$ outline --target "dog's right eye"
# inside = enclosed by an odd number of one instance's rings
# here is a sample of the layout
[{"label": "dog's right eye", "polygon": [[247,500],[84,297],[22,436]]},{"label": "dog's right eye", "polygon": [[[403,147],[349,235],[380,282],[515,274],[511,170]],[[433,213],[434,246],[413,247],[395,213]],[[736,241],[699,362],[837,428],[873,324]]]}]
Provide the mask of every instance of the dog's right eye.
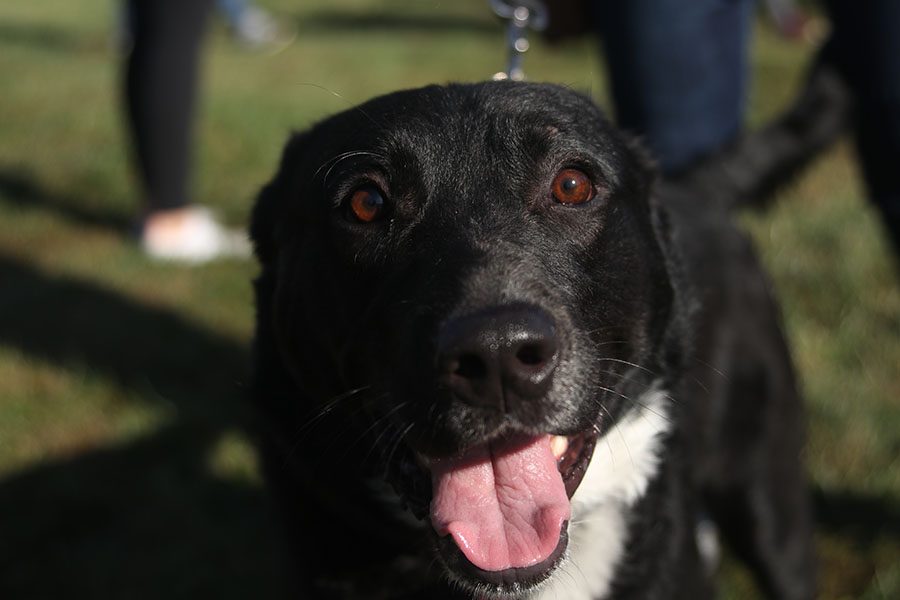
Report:
[{"label": "dog's right eye", "polygon": [[577,169],[572,168],[568,168],[559,172],[552,182],[551,191],[554,199],[561,204],[572,205],[582,204],[592,200],[595,194],[594,190],[594,186],[589,176]]},{"label": "dog's right eye", "polygon": [[385,216],[387,209],[387,204],[381,191],[377,188],[373,186],[366,186],[358,189],[351,194],[347,203],[347,214],[348,218],[356,222],[363,223],[371,223],[376,221]]}]

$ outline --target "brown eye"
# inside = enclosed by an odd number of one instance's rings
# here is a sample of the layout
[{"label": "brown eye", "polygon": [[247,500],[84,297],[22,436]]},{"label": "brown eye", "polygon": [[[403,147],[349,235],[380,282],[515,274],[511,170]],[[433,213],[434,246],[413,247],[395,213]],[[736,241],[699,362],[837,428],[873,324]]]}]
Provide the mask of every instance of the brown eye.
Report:
[{"label": "brown eye", "polygon": [[586,174],[579,170],[570,168],[560,171],[554,179],[551,188],[552,194],[555,200],[563,204],[577,205],[590,201],[594,196],[594,187],[592,182]]},{"label": "brown eye", "polygon": [[349,212],[354,220],[363,223],[371,223],[383,217],[386,210],[386,205],[385,200],[381,192],[376,188],[372,186],[366,186],[357,190],[351,195],[348,206]]}]

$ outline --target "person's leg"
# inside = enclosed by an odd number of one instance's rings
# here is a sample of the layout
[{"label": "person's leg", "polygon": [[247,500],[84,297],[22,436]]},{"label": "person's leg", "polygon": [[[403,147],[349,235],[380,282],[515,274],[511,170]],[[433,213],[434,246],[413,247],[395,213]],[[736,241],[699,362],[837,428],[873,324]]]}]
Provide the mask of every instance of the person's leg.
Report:
[{"label": "person's leg", "polygon": [[849,0],[827,0],[827,4],[833,24],[833,34],[825,51],[825,59],[835,63],[855,93],[858,107],[857,127],[856,132],[858,149],[869,194],[881,213],[896,250],[900,253],[900,3],[895,0],[868,0],[864,2]]},{"label": "person's leg", "polygon": [[199,55],[206,19],[212,0],[131,0],[129,9],[133,25],[133,48],[127,63],[125,98],[130,129],[147,212],[183,207],[188,204],[188,180]]},{"label": "person's leg", "polygon": [[752,13],[751,0],[595,0],[593,6],[597,29],[604,43],[618,122],[623,127],[642,136],[665,172],[670,173],[684,169],[697,159],[718,149],[735,137],[740,130],[744,109],[747,84],[747,43]]},{"label": "person's leg", "polygon": [[129,9],[133,26],[133,49],[128,59],[125,81],[125,101],[145,210],[140,222],[140,242],[145,252],[152,257],[189,262],[202,262],[224,255],[248,255],[249,246],[244,235],[228,231],[214,219],[208,210],[189,204],[188,183],[191,159],[193,122],[200,50],[206,19],[213,0],[130,0]]}]

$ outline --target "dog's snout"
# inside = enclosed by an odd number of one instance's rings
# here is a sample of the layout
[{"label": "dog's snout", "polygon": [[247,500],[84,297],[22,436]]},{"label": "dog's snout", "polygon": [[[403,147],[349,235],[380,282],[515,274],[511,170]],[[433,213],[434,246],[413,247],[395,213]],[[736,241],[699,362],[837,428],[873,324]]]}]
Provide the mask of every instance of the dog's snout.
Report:
[{"label": "dog's snout", "polygon": [[559,358],[559,341],[553,317],[537,307],[512,306],[496,308],[448,320],[440,329],[437,347],[437,363],[439,380],[457,397],[469,404],[493,408],[502,411],[515,410],[517,404],[542,398],[548,392]]}]

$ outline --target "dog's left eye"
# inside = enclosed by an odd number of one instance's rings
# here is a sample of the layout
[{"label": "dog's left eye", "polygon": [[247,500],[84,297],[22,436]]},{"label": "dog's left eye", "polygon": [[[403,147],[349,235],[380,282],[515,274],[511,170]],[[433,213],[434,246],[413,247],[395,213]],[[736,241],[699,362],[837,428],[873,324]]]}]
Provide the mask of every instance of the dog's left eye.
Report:
[{"label": "dog's left eye", "polygon": [[594,186],[590,178],[584,173],[578,169],[568,168],[559,172],[553,180],[551,188],[551,192],[555,200],[559,203],[573,205],[585,203],[593,199],[595,194],[594,190]]},{"label": "dog's left eye", "polygon": [[358,189],[351,194],[346,206],[348,218],[354,221],[362,223],[370,223],[378,220],[386,214],[387,210],[387,204],[381,191],[377,188],[371,185],[367,185]]}]

